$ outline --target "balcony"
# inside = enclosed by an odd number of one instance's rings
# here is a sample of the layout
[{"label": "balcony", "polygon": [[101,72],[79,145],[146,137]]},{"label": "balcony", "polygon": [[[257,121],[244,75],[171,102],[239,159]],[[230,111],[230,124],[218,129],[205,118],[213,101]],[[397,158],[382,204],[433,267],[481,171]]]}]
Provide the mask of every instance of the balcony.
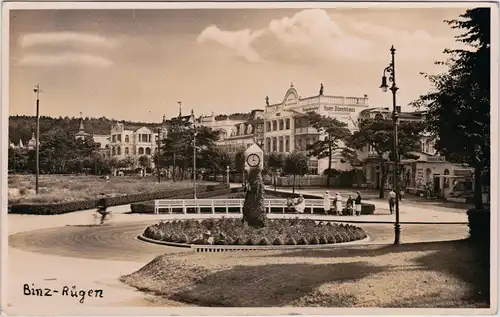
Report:
[{"label": "balcony", "polygon": [[313,134],[315,135],[320,134],[315,128],[311,127],[304,127],[300,128],[295,128],[295,135],[302,135],[309,134]]}]

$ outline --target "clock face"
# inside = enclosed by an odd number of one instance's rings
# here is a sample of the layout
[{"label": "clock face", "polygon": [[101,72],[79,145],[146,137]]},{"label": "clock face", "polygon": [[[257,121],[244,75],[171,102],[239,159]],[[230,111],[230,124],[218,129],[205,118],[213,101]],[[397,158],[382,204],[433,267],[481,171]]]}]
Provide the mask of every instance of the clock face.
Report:
[{"label": "clock face", "polygon": [[256,154],[252,153],[254,154],[250,154],[247,158],[247,162],[250,167],[256,167],[260,162],[260,157]]}]

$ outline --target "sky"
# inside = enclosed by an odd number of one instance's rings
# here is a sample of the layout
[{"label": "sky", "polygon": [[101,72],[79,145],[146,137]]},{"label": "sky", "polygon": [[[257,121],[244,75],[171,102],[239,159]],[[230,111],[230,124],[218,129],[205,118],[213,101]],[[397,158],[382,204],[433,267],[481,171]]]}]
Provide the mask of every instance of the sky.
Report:
[{"label": "sky", "polygon": [[361,97],[367,93],[371,107],[392,107],[392,95],[380,91],[382,71],[390,62],[390,46],[396,47],[396,77],[398,88],[398,105],[410,111],[409,103],[430,90],[430,84],[419,72],[435,73],[443,70],[433,64],[444,59],[443,49],[459,47],[454,38],[457,33],[442,21],[458,17],[466,8],[451,8],[365,9],[361,8],[251,9],[181,9],[143,10],[11,10],[10,15],[9,114],[14,115],[35,115],[34,84],[40,84],[40,115],[65,116],[105,117],[123,120],[159,122],[164,114],[169,118],[179,113],[177,101],[182,101],[183,114],[188,114],[192,108],[197,116],[224,113],[247,112],[253,109],[263,109],[268,95],[271,104],[281,102],[292,81],[301,97],[317,95],[322,82],[325,95]]}]

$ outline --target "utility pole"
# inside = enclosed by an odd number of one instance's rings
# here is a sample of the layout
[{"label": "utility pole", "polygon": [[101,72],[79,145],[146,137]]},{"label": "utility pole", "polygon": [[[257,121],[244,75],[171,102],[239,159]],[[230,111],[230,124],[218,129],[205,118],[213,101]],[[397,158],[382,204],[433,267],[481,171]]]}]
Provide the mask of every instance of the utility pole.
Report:
[{"label": "utility pole", "polygon": [[39,84],[36,84],[34,88],[34,92],[36,95],[36,146],[35,144],[36,152],[36,162],[35,183],[35,191],[37,195],[39,192],[39,140],[40,136],[39,125],[39,95],[41,91],[40,88]]},{"label": "utility pole", "polygon": [[157,143],[157,167],[156,165],[157,171],[158,183],[161,183],[160,163],[160,157],[161,153],[160,148],[161,150],[160,144],[161,146],[160,135],[161,130],[159,126],[158,128],[157,135],[158,138]]}]

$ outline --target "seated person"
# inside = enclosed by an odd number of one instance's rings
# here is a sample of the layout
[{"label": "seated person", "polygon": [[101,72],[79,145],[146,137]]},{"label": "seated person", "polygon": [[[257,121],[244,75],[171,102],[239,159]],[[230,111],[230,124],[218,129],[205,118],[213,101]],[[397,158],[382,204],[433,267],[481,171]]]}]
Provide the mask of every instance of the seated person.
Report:
[{"label": "seated person", "polygon": [[305,209],[305,200],[303,196],[304,195],[299,195],[299,197],[295,205],[295,211],[298,213],[304,213]]}]

